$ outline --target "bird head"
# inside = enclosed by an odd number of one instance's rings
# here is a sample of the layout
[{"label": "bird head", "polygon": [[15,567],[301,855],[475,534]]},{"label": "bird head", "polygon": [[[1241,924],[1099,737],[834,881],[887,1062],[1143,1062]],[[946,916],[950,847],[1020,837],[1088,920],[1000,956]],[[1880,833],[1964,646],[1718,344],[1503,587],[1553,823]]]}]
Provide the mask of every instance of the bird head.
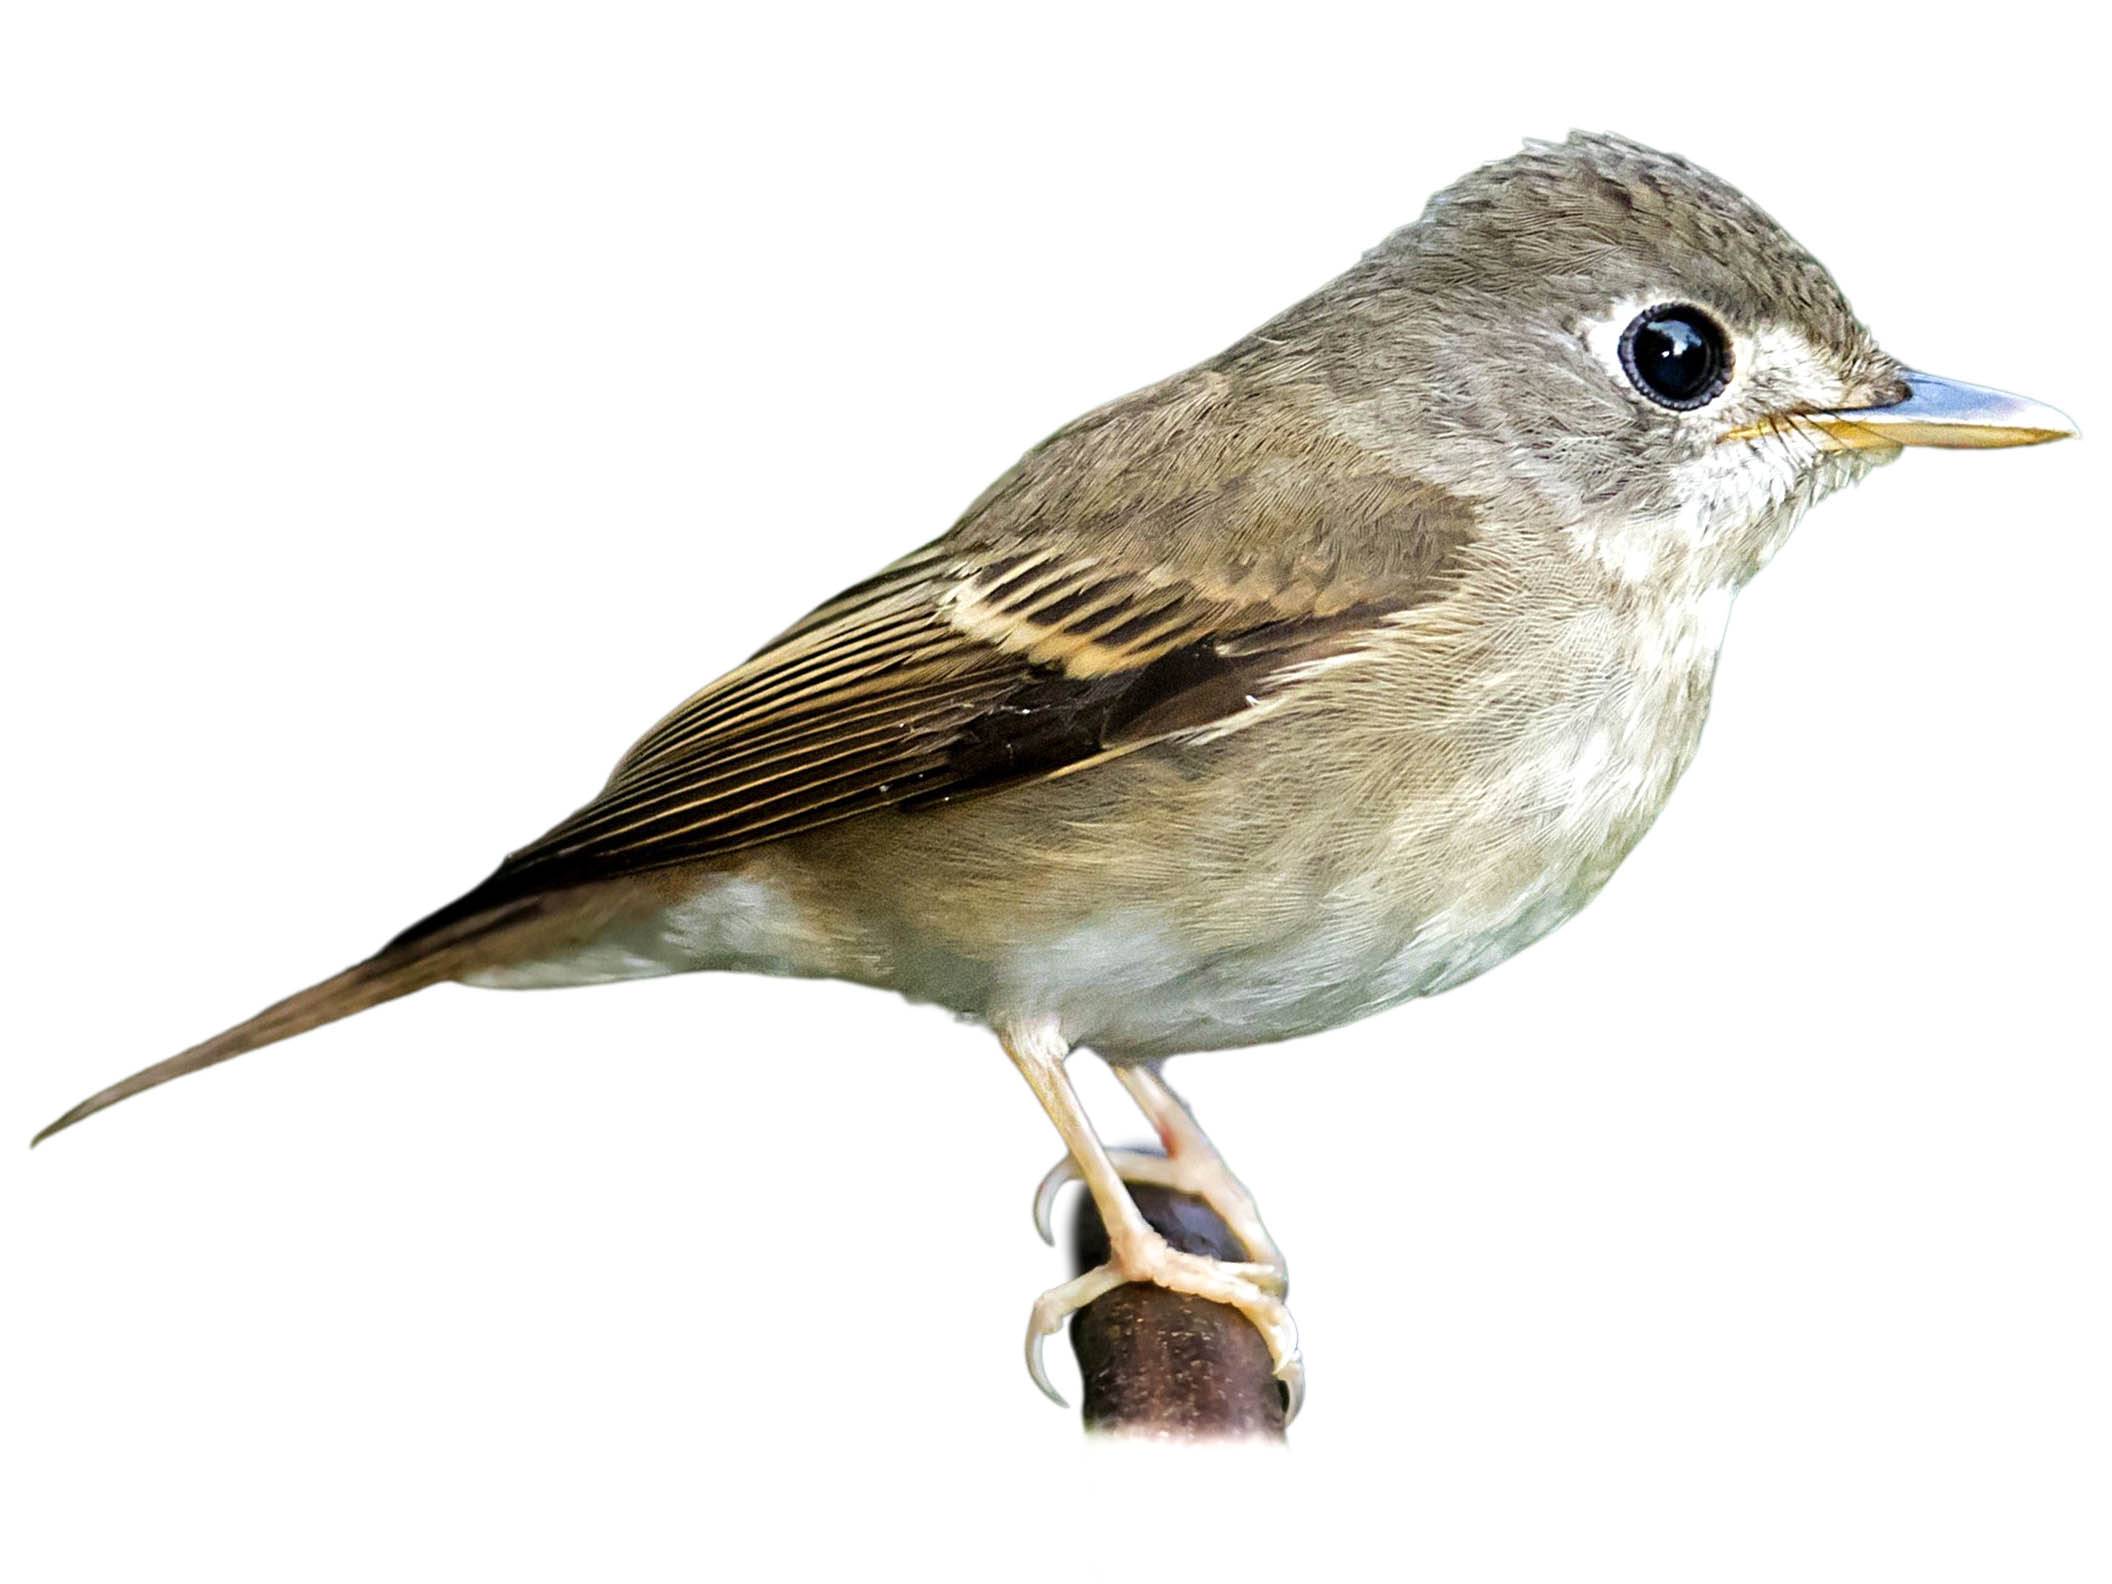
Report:
[{"label": "bird head", "polygon": [[1582,548],[1634,579],[1678,574],[1716,586],[1742,584],[1775,552],[1807,505],[1912,446],[1991,447],[2037,444],[2076,432],[2059,411],[1999,391],[1919,373],[1882,350],[1821,263],[1741,192],[1684,160],[1614,136],[1576,134],[1561,144],[1538,143],[1465,176],[1353,270],[1265,333],[1323,368],[1376,442],[1501,520],[1557,524]]}]

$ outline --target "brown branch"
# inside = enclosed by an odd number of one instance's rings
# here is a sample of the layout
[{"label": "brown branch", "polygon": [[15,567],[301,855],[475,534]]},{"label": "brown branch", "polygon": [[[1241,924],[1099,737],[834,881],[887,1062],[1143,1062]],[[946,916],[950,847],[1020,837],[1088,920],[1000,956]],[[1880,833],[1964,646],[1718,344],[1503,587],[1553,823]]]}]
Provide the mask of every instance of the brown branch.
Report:
[{"label": "brown branch", "polygon": [[[1069,1336],[1083,1376],[1083,1422],[1089,1431],[1178,1439],[1283,1439],[1285,1400],[1262,1335],[1233,1308],[1148,1286],[1131,1284],[1113,1289],[1072,1316]],[[1178,1250],[1231,1261],[1247,1257],[1217,1216],[1197,1199],[1148,1185],[1132,1184],[1132,1197],[1148,1221]],[[1088,1197],[1082,1196],[1069,1241],[1075,1270],[1088,1270],[1109,1258],[1106,1232]]]}]

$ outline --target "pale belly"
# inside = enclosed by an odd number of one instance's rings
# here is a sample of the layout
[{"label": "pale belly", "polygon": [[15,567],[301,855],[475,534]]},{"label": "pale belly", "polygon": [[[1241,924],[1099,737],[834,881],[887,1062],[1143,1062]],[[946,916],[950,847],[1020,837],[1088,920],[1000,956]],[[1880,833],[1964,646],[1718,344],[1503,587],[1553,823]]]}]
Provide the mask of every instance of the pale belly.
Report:
[{"label": "pale belly", "polygon": [[[1123,1060],[1274,1042],[1321,1031],[1466,982],[1545,936],[1589,901],[1653,818],[1678,768],[1645,777],[1608,763],[1565,789],[1571,801],[1531,822],[1499,807],[1478,828],[1403,811],[1393,831],[1349,820],[1345,840],[1315,848],[1277,841],[1265,817],[1210,845],[1225,872],[1199,880],[1184,854],[1162,869],[1113,856],[1097,880],[1088,863],[1023,865],[1013,887],[993,887],[987,865],[962,858],[1005,848],[1012,838],[995,818],[946,834],[905,819],[863,865],[766,850],[733,871],[699,876],[661,906],[559,958],[478,973],[470,983],[510,988],[584,984],[701,970],[839,978],[883,988],[996,1026],[1053,1020],[1068,1042]],[[1448,850],[1473,852],[1475,862],[1447,861]]]},{"label": "pale belly", "polygon": [[1572,915],[1596,888],[1573,873],[1549,874],[1492,913],[1464,908],[1413,911],[1387,904],[1383,890],[1319,905],[1297,926],[1253,936],[1233,947],[1200,936],[1179,909],[1137,897],[1089,914],[1059,933],[1020,928],[999,951],[984,955],[922,938],[891,920],[867,925],[855,954],[818,938],[813,913],[792,888],[750,873],[713,878],[680,903],[560,958],[478,973],[467,982],[500,989],[579,985],[703,969],[860,980],[997,1026],[1052,1018],[1068,1041],[1116,1058],[1141,1059],[1278,1041],[1325,1030],[1466,982],[1536,941]]},{"label": "pale belly", "polygon": [[1172,925],[1148,914],[1111,918],[1020,953],[1011,969],[1019,991],[1004,1002],[1014,1016],[1050,1015],[1068,1040],[1116,1059],[1142,1059],[1281,1041],[1327,1030],[1465,982],[1517,953],[1569,918],[1581,903],[1549,895],[1525,903],[1502,918],[1479,921],[1432,920],[1421,928],[1398,929],[1396,919],[1326,919],[1301,935],[1274,940],[1233,955],[1200,961],[1181,951]]}]

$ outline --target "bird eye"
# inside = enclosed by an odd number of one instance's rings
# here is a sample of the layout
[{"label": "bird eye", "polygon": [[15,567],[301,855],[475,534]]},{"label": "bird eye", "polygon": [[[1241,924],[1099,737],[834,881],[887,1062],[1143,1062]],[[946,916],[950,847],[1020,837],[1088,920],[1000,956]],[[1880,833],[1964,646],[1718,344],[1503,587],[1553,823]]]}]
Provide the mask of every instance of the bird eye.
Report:
[{"label": "bird eye", "polygon": [[1702,310],[1688,305],[1664,304],[1645,309],[1624,331],[1619,347],[1622,364],[1635,386],[1652,401],[1674,410],[1691,410],[1707,404],[1721,392],[1730,377],[1730,357],[1727,337],[1719,324]]}]

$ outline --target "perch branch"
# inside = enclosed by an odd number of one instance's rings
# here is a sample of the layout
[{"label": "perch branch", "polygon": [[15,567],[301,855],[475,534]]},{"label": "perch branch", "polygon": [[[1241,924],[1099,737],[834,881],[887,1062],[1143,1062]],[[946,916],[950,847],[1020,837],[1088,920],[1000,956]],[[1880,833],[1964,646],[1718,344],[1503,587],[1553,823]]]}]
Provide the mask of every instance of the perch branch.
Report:
[{"label": "perch branch", "polygon": [[[1069,1336],[1083,1379],[1082,1417],[1087,1430],[1166,1439],[1251,1439],[1281,1441],[1285,1433],[1284,1400],[1264,1338],[1233,1308],[1138,1283],[1114,1288],[1072,1316]],[[1246,1257],[1218,1217],[1198,1200],[1160,1187],[1133,1183],[1131,1195],[1145,1218],[1178,1250],[1230,1261]],[[1109,1258],[1106,1232],[1088,1197],[1083,1196],[1071,1229],[1070,1250],[1076,1271],[1088,1270]]]}]

